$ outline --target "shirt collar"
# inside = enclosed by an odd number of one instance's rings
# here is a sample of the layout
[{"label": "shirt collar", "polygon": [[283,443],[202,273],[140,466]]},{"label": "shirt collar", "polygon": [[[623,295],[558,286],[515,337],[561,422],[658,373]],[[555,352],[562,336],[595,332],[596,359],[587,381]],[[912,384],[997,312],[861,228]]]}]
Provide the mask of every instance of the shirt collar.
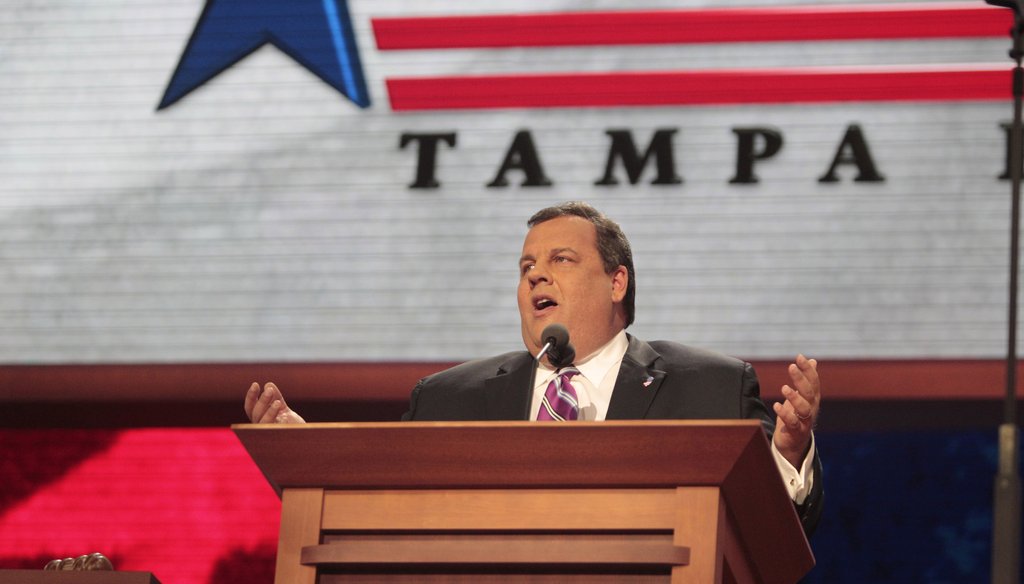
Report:
[{"label": "shirt collar", "polygon": [[[599,385],[612,367],[622,361],[628,347],[628,339],[624,330],[620,330],[613,338],[600,348],[581,360],[576,360],[573,364],[587,380],[595,386]],[[539,366],[536,378],[538,384],[545,383],[553,377],[555,371],[543,362]]]}]

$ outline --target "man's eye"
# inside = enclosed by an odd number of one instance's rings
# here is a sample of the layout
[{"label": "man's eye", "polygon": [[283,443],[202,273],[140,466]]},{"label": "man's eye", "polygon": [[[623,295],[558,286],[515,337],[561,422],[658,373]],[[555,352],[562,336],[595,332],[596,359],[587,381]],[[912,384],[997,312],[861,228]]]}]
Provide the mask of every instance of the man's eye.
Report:
[{"label": "man's eye", "polygon": [[565,256],[557,256],[553,258],[553,262],[558,263],[564,263],[569,262],[572,260],[571,259]]},{"label": "man's eye", "polygon": [[525,275],[528,271],[534,267],[534,264],[525,264],[521,265],[520,270],[521,275]]}]

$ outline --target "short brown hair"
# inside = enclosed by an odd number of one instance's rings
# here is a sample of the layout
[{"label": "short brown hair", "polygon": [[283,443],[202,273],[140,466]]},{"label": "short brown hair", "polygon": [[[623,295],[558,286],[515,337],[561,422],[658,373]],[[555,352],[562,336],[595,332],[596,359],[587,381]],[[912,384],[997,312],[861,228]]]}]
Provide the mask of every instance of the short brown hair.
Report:
[{"label": "short brown hair", "polygon": [[534,214],[526,223],[529,228],[552,219],[565,216],[574,216],[586,219],[595,226],[597,237],[597,245],[606,273],[611,273],[620,266],[627,268],[628,278],[627,290],[622,303],[626,316],[626,327],[633,323],[635,314],[635,272],[630,244],[620,226],[586,202],[578,201],[570,201],[543,209]]}]

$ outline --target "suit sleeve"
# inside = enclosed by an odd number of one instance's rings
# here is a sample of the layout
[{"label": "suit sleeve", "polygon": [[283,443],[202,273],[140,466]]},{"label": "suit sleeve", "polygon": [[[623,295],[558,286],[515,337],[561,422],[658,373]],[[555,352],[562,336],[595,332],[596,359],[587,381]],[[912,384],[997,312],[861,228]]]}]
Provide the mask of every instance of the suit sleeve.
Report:
[{"label": "suit sleeve", "polygon": [[416,411],[419,395],[425,381],[425,378],[420,380],[411,392],[409,410],[402,415],[401,421],[411,421],[416,419]]},{"label": "suit sleeve", "polygon": [[[770,441],[775,431],[775,417],[760,397],[759,384],[756,374],[749,363],[745,363],[742,381],[741,411],[744,418],[761,420],[763,426]],[[799,505],[794,503],[797,512],[806,535],[810,536],[817,526],[820,519],[824,497],[823,480],[823,470],[819,454],[820,448],[815,448],[814,458],[812,462],[812,487],[803,503]]]}]

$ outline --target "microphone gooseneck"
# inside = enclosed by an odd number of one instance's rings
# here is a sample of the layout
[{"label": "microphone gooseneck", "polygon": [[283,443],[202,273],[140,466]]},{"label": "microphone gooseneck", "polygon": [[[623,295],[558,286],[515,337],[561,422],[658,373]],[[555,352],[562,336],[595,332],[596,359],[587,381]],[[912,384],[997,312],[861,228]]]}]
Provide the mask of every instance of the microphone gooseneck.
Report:
[{"label": "microphone gooseneck", "polygon": [[550,363],[556,370],[572,363],[575,358],[575,350],[569,341],[569,331],[563,324],[554,323],[545,327],[541,335],[542,347],[533,360],[529,380],[530,384],[527,393],[525,419],[530,420],[533,414],[532,409],[533,384],[537,369],[541,360],[546,354]]}]

